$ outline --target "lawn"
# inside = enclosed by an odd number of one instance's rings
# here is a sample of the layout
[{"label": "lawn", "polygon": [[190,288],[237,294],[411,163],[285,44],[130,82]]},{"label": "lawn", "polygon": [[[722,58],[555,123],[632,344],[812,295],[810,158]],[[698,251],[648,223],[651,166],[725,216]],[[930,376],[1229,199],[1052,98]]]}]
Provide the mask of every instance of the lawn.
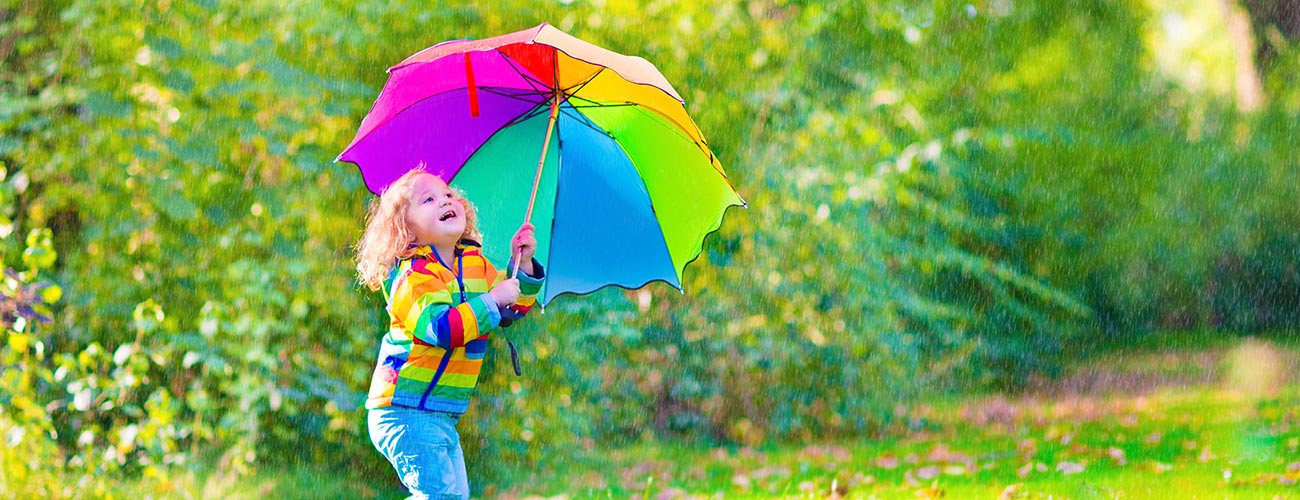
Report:
[{"label": "lawn", "polygon": [[[875,435],[816,442],[755,447],[645,442],[624,448],[579,450],[545,467],[500,470],[503,484],[476,489],[478,498],[838,498],[871,499],[981,498],[986,499],[1300,498],[1300,380],[1296,376],[1300,349],[1288,336],[1265,341],[1206,335],[1137,346],[1103,349],[1065,369],[1062,378],[1026,382],[1029,389],[1015,396],[995,394],[940,398],[899,411],[898,426]],[[404,495],[392,479],[319,468],[264,467],[250,478],[218,473],[187,472],[169,477],[145,477],[90,494],[123,498],[400,498]]]},{"label": "lawn", "polygon": [[758,447],[703,447],[646,443],[623,449],[586,452],[569,460],[570,466],[552,472],[515,474],[514,485],[502,492],[484,491],[485,495],[508,497],[577,498],[1003,498],[1300,498],[1300,387],[1295,380],[1297,352],[1288,342],[1242,341],[1234,337],[1182,339],[1169,347],[1103,351],[1073,366],[1058,381],[1033,383],[1030,393],[1014,397],[990,395],[931,402],[906,411],[905,427],[873,439],[854,438],[798,445]]}]

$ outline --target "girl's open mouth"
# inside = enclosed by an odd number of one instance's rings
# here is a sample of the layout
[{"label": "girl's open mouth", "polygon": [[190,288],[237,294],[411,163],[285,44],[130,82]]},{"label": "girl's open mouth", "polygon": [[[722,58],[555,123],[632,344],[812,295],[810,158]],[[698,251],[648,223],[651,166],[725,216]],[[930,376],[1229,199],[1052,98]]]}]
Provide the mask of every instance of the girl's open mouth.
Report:
[{"label": "girl's open mouth", "polygon": [[439,221],[447,221],[457,216],[454,210],[449,210],[443,214],[439,219]]}]

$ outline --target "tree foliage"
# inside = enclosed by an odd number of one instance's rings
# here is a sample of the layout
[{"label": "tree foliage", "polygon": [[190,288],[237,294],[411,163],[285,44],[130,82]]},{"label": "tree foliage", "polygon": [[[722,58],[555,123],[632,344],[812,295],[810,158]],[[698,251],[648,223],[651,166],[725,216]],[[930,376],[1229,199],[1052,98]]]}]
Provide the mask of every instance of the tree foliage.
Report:
[{"label": "tree foliage", "polygon": [[[472,465],[482,456],[537,462],[568,446],[669,435],[746,443],[876,431],[894,419],[895,407],[940,390],[1020,386],[1030,376],[1052,375],[1055,360],[1101,335],[1128,337],[1155,327],[1283,328],[1297,325],[1295,142],[1300,95],[1290,84],[1300,65],[1296,49],[1281,46],[1267,78],[1268,108],[1241,116],[1226,102],[1178,86],[1157,73],[1143,37],[1154,16],[1145,2],[912,2],[686,1],[537,3],[497,1],[452,7],[416,2],[144,2],[9,2],[0,7],[0,182],[0,257],[17,272],[5,284],[3,424],[17,440],[76,470],[150,473],[205,457],[234,470],[251,470],[262,455],[385,470],[369,449],[360,403],[384,320],[382,300],[355,284],[351,252],[369,196],[353,166],[332,163],[377,94],[387,65],[442,39],[483,37],[549,22],[590,42],[650,59],[673,81],[750,208],[733,210],[685,275],[685,295],[659,287],[564,298],[510,333],[524,350],[525,377],[517,380],[493,351],[473,412],[490,424],[463,429]],[[49,324],[18,326],[10,307],[51,317]]]}]

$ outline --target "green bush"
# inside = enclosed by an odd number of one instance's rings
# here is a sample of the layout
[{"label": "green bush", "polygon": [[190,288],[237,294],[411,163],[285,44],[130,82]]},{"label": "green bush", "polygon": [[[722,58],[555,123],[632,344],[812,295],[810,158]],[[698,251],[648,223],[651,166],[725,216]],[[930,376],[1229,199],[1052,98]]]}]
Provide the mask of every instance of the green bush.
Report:
[{"label": "green bush", "polygon": [[84,477],[153,474],[206,461],[241,474],[266,461],[338,465],[390,477],[366,438],[361,402],[385,320],[382,299],[354,284],[351,253],[369,197],[355,168],[332,163],[377,94],[388,65],[439,40],[497,35],[548,20],[581,38],[653,61],[679,89],[749,208],[733,210],[684,277],[685,296],[660,285],[564,298],[509,333],[524,350],[525,379],[513,378],[499,352],[490,354],[474,416],[463,429],[471,464],[488,470],[494,460],[541,464],[572,447],[661,436],[746,444],[873,432],[893,423],[897,408],[941,391],[1016,388],[1104,334],[1130,338],[1157,326],[1279,328],[1296,322],[1294,140],[1300,111],[1295,51],[1283,52],[1269,73],[1270,107],[1252,116],[1166,81],[1154,72],[1141,37],[1152,17],[1145,2],[933,2],[530,3],[498,1],[458,7],[376,2],[42,2],[0,7],[0,47],[13,47],[0,74],[0,233],[5,266],[22,266],[9,291],[50,281],[36,305],[55,303],[41,327],[6,325],[3,426],[22,431],[32,454]]}]

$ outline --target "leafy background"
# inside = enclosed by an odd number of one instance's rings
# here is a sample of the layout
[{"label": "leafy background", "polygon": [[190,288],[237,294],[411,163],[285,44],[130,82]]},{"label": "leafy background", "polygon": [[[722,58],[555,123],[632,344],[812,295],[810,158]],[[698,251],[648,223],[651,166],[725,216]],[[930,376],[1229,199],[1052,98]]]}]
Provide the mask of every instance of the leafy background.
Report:
[{"label": "leafy background", "polygon": [[[608,0],[553,2],[486,1],[457,7],[409,1],[8,1],[0,3],[0,254],[5,264],[0,390],[6,490],[36,495],[109,494],[117,477],[152,477],[211,466],[245,475],[266,464],[311,463],[378,476],[390,473],[369,447],[361,406],[383,317],[382,299],[355,284],[351,251],[370,197],[353,165],[332,163],[376,97],[390,63],[443,39],[485,37],[548,22],[589,42],[650,59],[675,84],[750,208],[732,210],[683,279],[684,294],[662,287],[563,298],[513,333],[523,349],[525,377],[515,379],[494,351],[463,436],[473,478],[501,482],[495,463],[555,467],[547,458],[570,449],[664,440],[757,444],[876,434],[899,420],[899,408],[938,394],[1021,390],[1103,342],[1139,342],[1156,331],[1278,332],[1300,325],[1300,188],[1295,181],[1300,108],[1297,6],[1287,0],[1015,2],[1006,0],[881,2]],[[79,480],[40,482],[43,473]]]}]

